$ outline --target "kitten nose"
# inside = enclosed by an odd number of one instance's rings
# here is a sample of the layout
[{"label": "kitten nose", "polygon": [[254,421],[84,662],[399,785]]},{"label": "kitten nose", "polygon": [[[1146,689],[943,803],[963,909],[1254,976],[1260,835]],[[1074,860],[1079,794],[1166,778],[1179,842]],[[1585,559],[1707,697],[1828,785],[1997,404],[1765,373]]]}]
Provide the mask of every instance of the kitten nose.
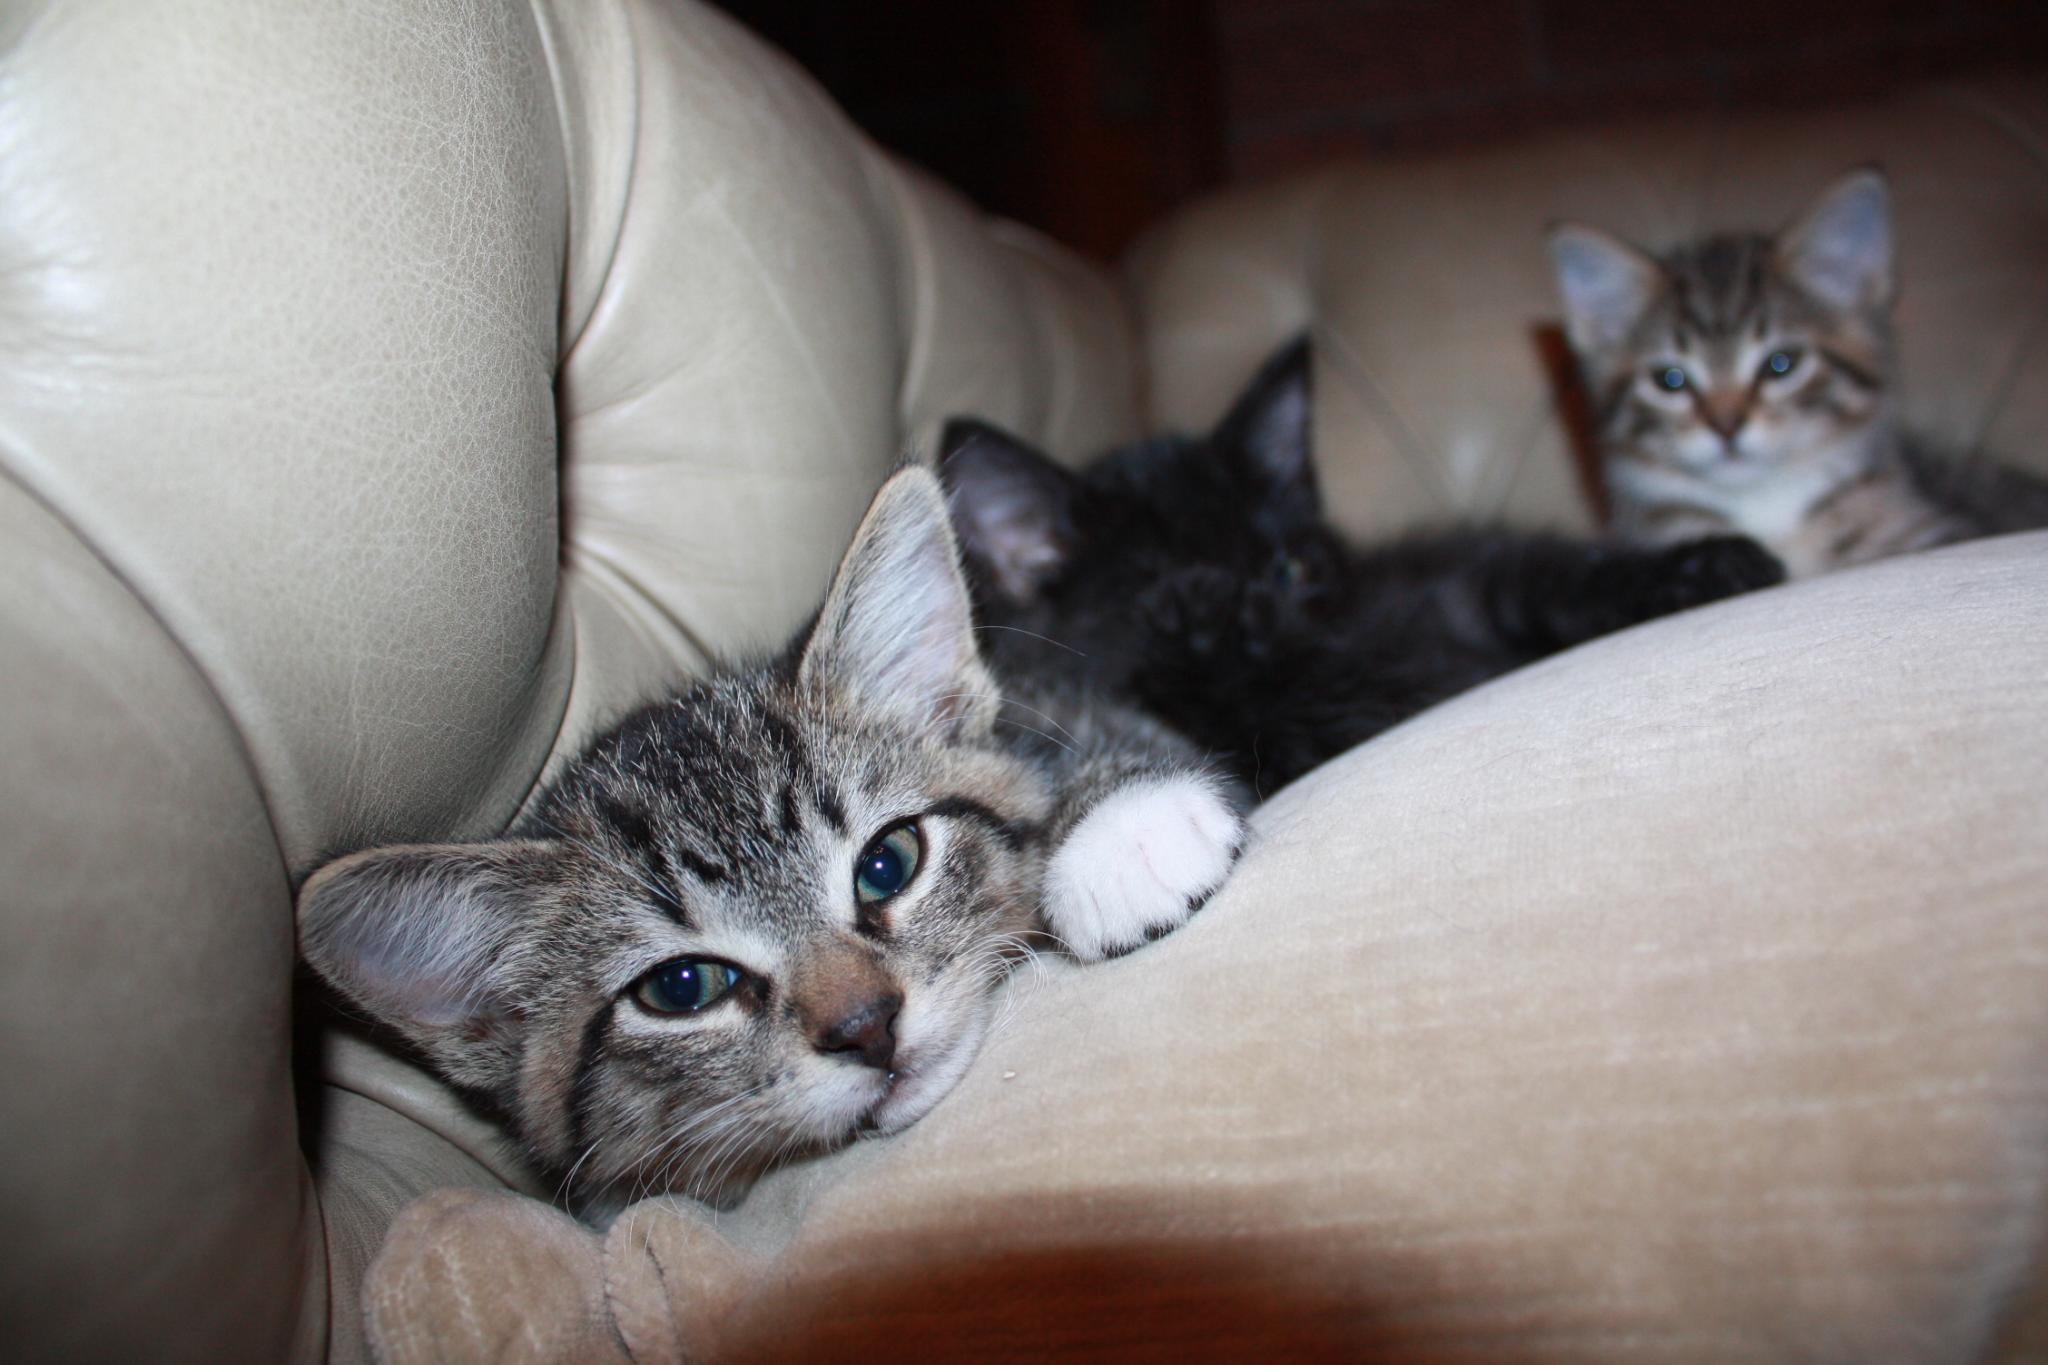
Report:
[{"label": "kitten nose", "polygon": [[888,1070],[893,1062],[895,1043],[893,1025],[902,1004],[900,992],[890,991],[858,1003],[849,1012],[817,1033],[813,1041],[819,1049],[829,1053],[844,1052],[857,1054],[864,1065],[880,1070]]},{"label": "kitten nose", "polygon": [[1746,422],[1749,412],[1748,395],[1738,390],[1715,390],[1701,396],[1700,415],[1709,427],[1732,449],[1734,441]]},{"label": "kitten nose", "polygon": [[896,1042],[893,1026],[903,1003],[902,991],[872,946],[842,936],[813,944],[800,960],[791,979],[791,996],[805,1035],[820,1052],[846,1055],[879,1070],[888,1070],[893,1062]]}]

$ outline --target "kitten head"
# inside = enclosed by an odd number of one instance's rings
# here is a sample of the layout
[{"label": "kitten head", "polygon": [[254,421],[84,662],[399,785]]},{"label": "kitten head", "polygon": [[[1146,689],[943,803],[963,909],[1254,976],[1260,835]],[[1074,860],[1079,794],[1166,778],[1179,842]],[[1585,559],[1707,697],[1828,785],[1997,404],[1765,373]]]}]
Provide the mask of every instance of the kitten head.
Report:
[{"label": "kitten head", "polygon": [[1720,234],[1687,244],[1656,258],[1596,228],[1567,223],[1551,229],[1550,248],[1568,330],[1594,398],[1605,458],[1676,470],[1732,488],[1804,464],[1841,458],[1883,437],[1891,417],[1884,392],[1891,372],[1892,239],[1887,184],[1879,172],[1863,168],[1836,180],[1798,219],[1777,235]]},{"label": "kitten head", "polygon": [[1133,648],[1136,633],[1201,642],[1249,628],[1256,633],[1285,613],[1306,608],[1334,581],[1342,547],[1322,519],[1310,447],[1310,351],[1304,338],[1271,357],[1217,427],[1205,437],[1152,440],[1112,452],[1077,474],[1011,436],[976,420],[957,419],[947,425],[941,471],[977,596],[991,622],[1049,634],[1113,674],[1143,651]]},{"label": "kitten head", "polygon": [[1035,911],[1042,860],[1033,832],[1050,802],[1039,776],[988,743],[997,700],[977,653],[942,496],[930,471],[910,468],[885,483],[848,549],[816,620],[779,660],[716,678],[629,718],[562,773],[513,836],[481,844],[392,847],[346,856],[315,874],[299,900],[303,955],[345,997],[412,1041],[449,1079],[490,1099],[573,1197],[587,1203],[665,1189],[724,1199],[778,1159],[913,1123],[961,1077],[986,1028],[990,993]]}]

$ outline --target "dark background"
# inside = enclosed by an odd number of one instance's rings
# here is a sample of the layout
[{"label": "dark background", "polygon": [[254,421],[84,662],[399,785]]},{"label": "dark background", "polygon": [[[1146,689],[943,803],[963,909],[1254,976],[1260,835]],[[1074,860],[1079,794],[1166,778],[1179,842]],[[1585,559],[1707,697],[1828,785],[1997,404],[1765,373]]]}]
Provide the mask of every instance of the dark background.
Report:
[{"label": "dark background", "polygon": [[726,0],[725,8],[809,69],[864,128],[992,210],[1031,224],[1104,260],[1177,203],[1227,181],[1267,176],[1335,155],[1431,148],[1478,142],[1534,127],[1666,110],[1729,110],[1811,105],[1866,97],[1945,74],[2048,65],[2048,4],[2037,0],[1714,0],[1689,6],[1610,0],[1019,0],[1008,4],[931,0]]}]

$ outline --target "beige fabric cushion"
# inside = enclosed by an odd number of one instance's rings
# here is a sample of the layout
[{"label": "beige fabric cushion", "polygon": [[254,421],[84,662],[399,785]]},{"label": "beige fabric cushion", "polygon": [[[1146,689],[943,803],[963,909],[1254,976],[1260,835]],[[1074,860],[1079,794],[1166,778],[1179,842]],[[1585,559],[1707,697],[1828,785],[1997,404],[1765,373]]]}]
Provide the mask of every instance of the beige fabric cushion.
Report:
[{"label": "beige fabric cushion", "polygon": [[684,1204],[644,1203],[604,1237],[503,1199],[448,1195],[408,1214],[373,1272],[369,1308],[388,1359],[543,1359],[570,1343],[593,1359],[981,1358],[1059,1350],[1090,1358],[1546,1360],[1952,1360],[2021,1353],[2012,1302],[2038,1284],[2048,1219],[2048,863],[2038,826],[2048,754],[2048,534],[1962,547],[1753,596],[1598,642],[1462,697],[1309,776],[1258,812],[1256,841],[1236,878],[1189,927],[1132,957],[1092,969],[1049,964],[1014,984],[1005,1024],[959,1090],[912,1131],[779,1174],[715,1225]]},{"label": "beige fabric cushion", "polygon": [[2048,131],[2048,79],[2038,75],[1955,83],[1872,106],[1720,119],[1634,120],[1447,155],[1344,163],[1211,199],[1163,225],[1134,254],[1129,273],[1145,336],[1154,420],[1194,430],[1213,422],[1264,355],[1293,333],[1312,327],[1318,339],[1316,453],[1333,517],[1357,532],[1381,532],[1432,519],[1497,516],[1575,528],[1590,525],[1589,503],[1554,405],[1562,342],[1542,230],[1552,219],[1581,218],[1658,247],[1713,228],[1779,226],[1843,169],[1875,160],[1889,171],[1895,192],[1904,392],[1908,421],[1957,451],[1981,449],[2048,471],[2048,180],[2040,172]]}]

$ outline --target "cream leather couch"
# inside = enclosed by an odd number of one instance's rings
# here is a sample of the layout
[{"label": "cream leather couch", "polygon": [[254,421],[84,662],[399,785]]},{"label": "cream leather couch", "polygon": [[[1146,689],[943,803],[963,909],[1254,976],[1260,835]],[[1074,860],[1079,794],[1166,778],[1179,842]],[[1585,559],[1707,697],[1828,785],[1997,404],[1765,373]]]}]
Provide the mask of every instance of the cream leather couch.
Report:
[{"label": "cream leather couch", "polygon": [[2048,429],[2048,98],[2040,81],[1969,85],[1836,116],[1607,131],[1447,158],[1348,168],[1222,198],[1164,225],[1121,281],[971,207],[865,143],[799,73],[715,13],[678,0],[17,1],[0,8],[0,1168],[0,1353],[13,1360],[318,1358],[711,1359],[1083,1355],[1458,1360],[2040,1358],[2048,1164],[2048,537],[2011,538],[1773,592],[1604,641],[1476,693],[1327,766],[1267,806],[1238,878],[1186,931],[1117,964],[1027,970],[975,1072],[915,1130],[777,1175],[731,1215],[648,1203],[600,1236],[551,1211],[503,1144],[423,1075],[311,1012],[294,1019],[292,886],[326,854],[380,840],[479,836],[503,828],[554,765],[625,705],[794,626],[884,468],[955,410],[983,413],[1074,457],[1162,422],[1203,423],[1285,333],[1317,329],[1320,456],[1336,516],[1364,532],[1457,510],[1584,523],[1531,330],[1552,316],[1536,228],[1559,211],[1638,231],[1780,214],[1840,165],[1880,156],[1899,185],[1914,413],[1947,436],[2031,453]]}]

